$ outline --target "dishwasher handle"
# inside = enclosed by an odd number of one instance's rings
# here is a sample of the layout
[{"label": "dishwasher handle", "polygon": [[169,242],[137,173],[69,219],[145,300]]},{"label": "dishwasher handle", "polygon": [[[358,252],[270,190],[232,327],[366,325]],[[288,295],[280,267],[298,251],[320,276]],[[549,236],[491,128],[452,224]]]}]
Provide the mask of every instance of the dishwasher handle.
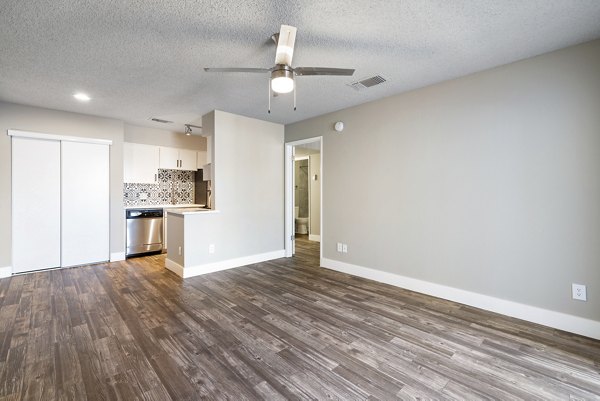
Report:
[{"label": "dishwasher handle", "polygon": [[163,218],[163,209],[133,209],[126,211],[126,219],[132,219],[153,218]]}]

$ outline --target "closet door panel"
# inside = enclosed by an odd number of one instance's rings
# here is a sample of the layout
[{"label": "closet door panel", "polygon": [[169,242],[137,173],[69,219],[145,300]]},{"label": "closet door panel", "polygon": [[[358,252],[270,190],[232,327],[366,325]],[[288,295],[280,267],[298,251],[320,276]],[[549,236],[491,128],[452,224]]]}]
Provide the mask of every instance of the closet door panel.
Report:
[{"label": "closet door panel", "polygon": [[109,229],[110,225],[109,200],[109,145],[62,141],[62,148],[62,266],[72,266],[100,262],[109,260]]},{"label": "closet door panel", "polygon": [[61,237],[61,225],[60,216],[61,210],[60,175],[60,141],[12,137],[12,254],[13,272],[17,273],[55,267],[59,267],[61,263],[60,245]]}]

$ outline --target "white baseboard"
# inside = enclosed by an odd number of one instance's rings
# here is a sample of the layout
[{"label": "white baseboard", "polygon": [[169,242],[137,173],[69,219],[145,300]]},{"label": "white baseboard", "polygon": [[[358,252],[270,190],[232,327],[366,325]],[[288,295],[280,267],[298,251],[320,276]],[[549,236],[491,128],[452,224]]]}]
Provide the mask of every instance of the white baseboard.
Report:
[{"label": "white baseboard", "polygon": [[184,267],[169,259],[166,259],[166,267],[180,276],[186,278],[219,271],[239,267],[285,257],[285,249],[276,251],[253,255],[232,259],[225,260],[206,264],[187,267]]},{"label": "white baseboard", "polygon": [[320,242],[320,235],[317,235],[309,234],[309,240],[311,241],[315,241]]},{"label": "white baseboard", "polygon": [[121,261],[126,259],[125,252],[118,252],[114,253],[111,253],[110,256],[110,262],[112,262]]},{"label": "white baseboard", "polygon": [[0,278],[6,278],[11,276],[12,274],[12,267],[8,266],[6,267],[0,267]]},{"label": "white baseboard", "polygon": [[172,271],[176,274],[181,277],[183,277],[184,270],[183,266],[180,265],[167,257],[167,259],[165,259],[165,267],[170,270]]},{"label": "white baseboard", "polygon": [[588,337],[600,339],[600,321],[593,320],[506,300],[464,290],[381,271],[366,267],[346,263],[330,259],[322,258],[322,266],[329,269],[369,279],[425,294],[445,299],[494,312]]}]

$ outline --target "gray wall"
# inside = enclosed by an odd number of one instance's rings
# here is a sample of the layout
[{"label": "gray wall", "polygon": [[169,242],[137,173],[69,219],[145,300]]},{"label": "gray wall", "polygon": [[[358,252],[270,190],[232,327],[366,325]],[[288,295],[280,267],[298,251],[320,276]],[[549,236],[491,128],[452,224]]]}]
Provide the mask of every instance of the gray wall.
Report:
[{"label": "gray wall", "polygon": [[[213,135],[214,155],[213,177],[214,207],[219,213],[191,215],[185,217],[186,246],[185,253],[185,266],[194,266],[277,251],[284,250],[284,129],[282,125],[249,118],[219,111],[214,111],[203,117],[203,132],[207,135]],[[215,254],[208,254],[208,244],[215,244]],[[193,243],[186,242],[191,238]]]},{"label": "gray wall", "polygon": [[142,127],[125,124],[124,127],[124,141],[126,142],[146,144],[150,145],[171,147],[184,149],[199,150],[206,150],[206,138],[196,135],[187,136],[187,135],[165,129],[165,130]]},{"label": "gray wall", "polygon": [[[324,257],[577,316],[600,321],[600,42],[594,41],[462,78],[286,126],[286,142],[323,135]],[[587,284],[588,302],[571,301],[571,283]],[[336,253],[335,246],[338,241],[348,243],[348,254]],[[345,130],[340,135],[332,130],[334,121],[345,121]],[[356,196],[356,182],[361,183],[360,196]]]},{"label": "gray wall", "polygon": [[7,133],[7,129],[13,129],[61,135],[108,139],[112,140],[113,144],[110,148],[110,203],[111,229],[110,253],[124,252],[125,239],[124,234],[123,191],[123,122],[116,120],[60,111],[0,102],[0,255],[0,267],[11,266],[11,250],[12,246],[11,233],[11,141]]}]

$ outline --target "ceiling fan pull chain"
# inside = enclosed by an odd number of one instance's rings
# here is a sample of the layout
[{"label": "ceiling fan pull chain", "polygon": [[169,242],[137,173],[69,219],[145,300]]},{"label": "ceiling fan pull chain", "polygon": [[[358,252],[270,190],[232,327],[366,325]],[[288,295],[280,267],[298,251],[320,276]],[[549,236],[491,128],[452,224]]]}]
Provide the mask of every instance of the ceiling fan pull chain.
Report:
[{"label": "ceiling fan pull chain", "polygon": [[271,83],[269,79],[268,84],[268,112],[270,115],[271,109]]},{"label": "ceiling fan pull chain", "polygon": [[296,85],[294,82],[293,97],[293,101],[294,111],[296,111]]}]

